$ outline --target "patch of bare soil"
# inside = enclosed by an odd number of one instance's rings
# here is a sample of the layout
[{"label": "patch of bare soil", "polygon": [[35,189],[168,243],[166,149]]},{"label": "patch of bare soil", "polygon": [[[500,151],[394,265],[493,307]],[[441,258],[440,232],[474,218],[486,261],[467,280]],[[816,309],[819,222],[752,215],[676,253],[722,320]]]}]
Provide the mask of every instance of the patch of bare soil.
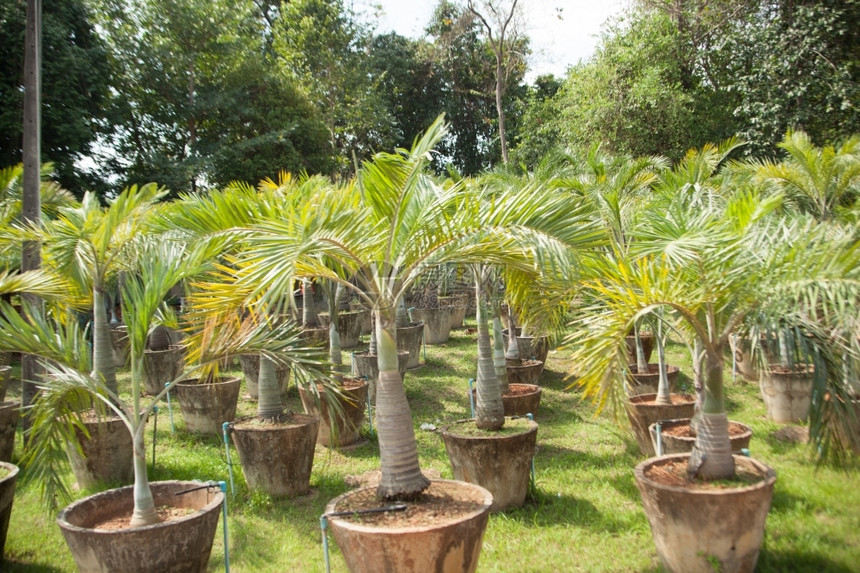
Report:
[{"label": "patch of bare soil", "polygon": [[[172,521],[180,519],[188,515],[195,513],[195,509],[189,508],[166,506],[157,506],[156,511],[160,521]],[[93,528],[95,529],[116,531],[130,528],[130,523],[132,512],[129,512],[100,523],[95,524]]]},{"label": "patch of bare soil", "polygon": [[[662,426],[661,431],[666,434],[676,437],[687,437],[685,438],[695,437],[692,432],[689,424],[679,424],[677,425],[666,425]],[[738,423],[730,421],[728,431],[730,437],[735,437],[744,434],[747,430]]]},{"label": "patch of bare soil", "polygon": [[503,397],[513,397],[532,394],[536,392],[536,389],[532,385],[522,384],[511,384],[508,392],[502,393]]},{"label": "patch of bare soil", "polygon": [[752,465],[736,464],[734,478],[727,480],[706,480],[698,478],[690,479],[687,472],[687,459],[682,459],[653,465],[645,470],[644,475],[653,481],[668,486],[687,488],[700,491],[717,490],[746,487],[762,481],[767,476]]},{"label": "patch of bare soil", "polygon": [[[384,527],[415,527],[435,525],[473,513],[483,507],[483,497],[473,489],[443,481],[434,481],[418,500],[407,502],[396,502],[380,501],[375,494],[375,489],[362,489],[341,501],[334,510],[338,512],[352,512],[338,517],[354,523]],[[384,508],[404,508],[400,510],[384,511],[375,511]]]}]

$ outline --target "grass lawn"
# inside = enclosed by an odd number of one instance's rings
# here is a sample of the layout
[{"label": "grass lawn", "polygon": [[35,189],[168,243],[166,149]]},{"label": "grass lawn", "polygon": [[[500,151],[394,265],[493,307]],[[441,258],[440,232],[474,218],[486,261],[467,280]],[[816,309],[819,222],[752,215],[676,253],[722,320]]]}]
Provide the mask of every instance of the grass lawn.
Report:
[{"label": "grass lawn", "polygon": [[[565,349],[551,352],[540,382],[544,389],[539,413],[538,450],[535,461],[537,490],[526,506],[491,515],[478,569],[485,572],[632,571],[660,571],[659,564],[631,470],[642,459],[625,417],[621,425],[606,412],[600,415],[573,390],[567,390],[566,374],[574,368]],[[726,372],[729,418],[752,426],[751,455],[775,468],[778,478],[757,570],[776,571],[856,572],[860,563],[860,481],[857,469],[817,468],[807,445],[778,441],[773,435],[781,426],[767,421],[757,384],[732,381],[729,358]],[[236,496],[228,495],[230,567],[233,572],[325,571],[319,518],[330,499],[348,490],[347,477],[378,469],[378,446],[372,435],[369,444],[348,452],[332,452],[318,445],[311,479],[312,495],[300,500],[276,499],[248,491],[233,449]],[[439,425],[469,416],[467,381],[475,375],[476,336],[457,330],[445,346],[428,346],[421,367],[406,374],[406,388],[413,414],[422,467],[449,479],[453,476],[439,434],[418,429],[422,423]],[[41,508],[36,490],[16,492],[2,571],[32,573],[76,570],[52,514]],[[150,473],[150,479],[230,480],[222,439],[184,434],[181,414],[174,400],[176,434],[172,433],[166,406],[160,410],[156,439],[156,466]],[[670,361],[682,366],[681,383],[689,385],[690,362],[683,346],[669,348]],[[208,569],[224,570],[223,535],[220,524]],[[343,560],[331,538],[331,571],[346,571]],[[301,412],[297,391],[292,385],[289,392],[289,408]],[[240,413],[253,413],[255,406],[246,396],[240,399]],[[20,386],[10,389],[11,399],[20,399]],[[152,421],[146,447],[152,448]],[[120,376],[120,383],[128,384],[128,375]]]}]

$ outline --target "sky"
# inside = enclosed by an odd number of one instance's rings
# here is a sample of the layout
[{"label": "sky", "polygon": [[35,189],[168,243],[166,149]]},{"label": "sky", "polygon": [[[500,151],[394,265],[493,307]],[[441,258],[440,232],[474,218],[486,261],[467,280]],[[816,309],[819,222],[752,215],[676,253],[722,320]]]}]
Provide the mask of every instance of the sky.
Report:
[{"label": "sky", "polygon": [[[530,58],[527,79],[531,80],[538,75],[551,73],[562,77],[568,67],[588,58],[593,54],[602,24],[610,17],[618,14],[629,4],[629,0],[520,0],[526,18],[525,29],[530,38],[533,52]],[[381,6],[384,15],[376,31],[384,33],[392,30],[406,37],[420,38],[436,4],[436,0],[353,0],[357,11],[363,6]]]}]

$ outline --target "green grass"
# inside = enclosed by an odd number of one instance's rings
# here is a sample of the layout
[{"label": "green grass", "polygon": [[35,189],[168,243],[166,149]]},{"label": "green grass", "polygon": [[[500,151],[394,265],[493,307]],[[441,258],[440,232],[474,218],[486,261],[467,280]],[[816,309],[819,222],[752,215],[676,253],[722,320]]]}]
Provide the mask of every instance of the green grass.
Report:
[{"label": "green grass", "polygon": [[[565,375],[574,368],[566,350],[552,351],[540,383],[544,389],[539,413],[538,450],[535,461],[537,490],[526,506],[490,516],[478,571],[660,571],[657,558],[631,470],[641,457],[629,427],[616,423],[607,412],[596,417],[592,406],[582,402],[576,391],[566,389]],[[767,421],[756,383],[731,382],[730,359],[726,371],[730,418],[753,427],[752,456],[775,468],[778,478],[758,570],[770,572],[799,571],[854,572],[860,559],[860,492],[857,469],[817,468],[806,445],[778,442],[772,435],[780,426]],[[372,436],[369,445],[341,453],[318,447],[311,479],[312,495],[300,500],[276,499],[247,490],[240,467],[234,465],[237,495],[228,499],[231,572],[325,571],[319,521],[328,500],[350,489],[345,477],[378,469],[378,447]],[[407,373],[406,382],[423,468],[435,470],[444,478],[453,477],[439,433],[419,430],[421,423],[440,425],[470,416],[467,380],[475,376],[475,336],[455,330],[448,345],[427,347],[425,366]],[[35,490],[17,492],[8,535],[3,572],[72,571],[76,570],[52,516],[40,507]],[[160,411],[156,443],[156,466],[150,473],[151,479],[229,480],[223,442],[217,437],[197,437],[183,433],[181,415],[174,402],[176,433],[172,435],[166,407]],[[682,366],[681,382],[689,384],[689,360],[679,345],[669,348],[671,361]],[[209,570],[224,570],[223,535],[219,526]],[[330,537],[332,571],[345,571],[344,561]],[[289,408],[302,411],[294,386],[289,391]],[[255,405],[246,399],[240,406],[240,413],[252,414]],[[151,452],[152,421],[146,438]]]}]

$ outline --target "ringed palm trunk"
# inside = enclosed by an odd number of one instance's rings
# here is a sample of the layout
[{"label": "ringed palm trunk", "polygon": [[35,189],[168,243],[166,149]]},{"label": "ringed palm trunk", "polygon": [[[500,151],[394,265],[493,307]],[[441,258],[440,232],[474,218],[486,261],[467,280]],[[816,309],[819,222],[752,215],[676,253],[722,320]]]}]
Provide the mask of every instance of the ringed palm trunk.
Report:
[{"label": "ringed palm trunk", "polygon": [[706,349],[705,364],[704,402],[695,422],[696,440],[689,462],[689,472],[710,480],[729,479],[734,476],[734,464],[728,430],[728,419],[726,411],[723,390],[723,362],[721,349],[710,348]]},{"label": "ringed palm trunk", "polygon": [[488,322],[489,318],[483,280],[480,273],[476,273],[477,324],[478,344],[477,386],[476,424],[478,428],[486,430],[500,430],[504,425],[504,410],[499,382],[496,373],[493,354],[493,347],[490,341]]},{"label": "ringed palm trunk", "polygon": [[500,391],[503,394],[510,390],[505,357],[505,353],[501,319],[499,313],[499,306],[497,302],[493,307],[493,362]]},{"label": "ringed palm trunk", "polygon": [[379,441],[382,477],[376,492],[379,498],[405,500],[414,499],[431,484],[421,472],[410,408],[408,404],[402,378],[398,369],[398,361],[395,318],[392,304],[382,304],[376,314],[376,324],[379,377],[377,387],[377,430]]},{"label": "ringed palm trunk", "polygon": [[302,325],[306,328],[313,328],[318,326],[318,320],[316,314],[316,308],[312,286],[312,282],[308,279],[303,279],[302,282],[303,288]]},{"label": "ringed palm trunk", "polygon": [[658,320],[655,342],[657,347],[659,374],[658,389],[655,403],[659,405],[671,405],[671,399],[665,356],[664,340],[662,336],[662,322]]},{"label": "ringed palm trunk", "polygon": [[258,396],[257,417],[264,420],[275,418],[282,414],[284,409],[280,385],[278,381],[275,365],[273,361],[267,357],[261,354],[258,378]]},{"label": "ringed palm trunk", "polygon": [[145,425],[138,420],[136,429],[133,434],[133,463],[134,479],[133,492],[134,506],[130,523],[132,527],[151,525],[160,521],[156,511],[147,473],[144,434]]},{"label": "ringed palm trunk", "polygon": [[105,291],[99,287],[94,287],[93,294],[93,368],[95,373],[100,376],[108,389],[116,395],[117,389],[116,372],[113,360],[112,345],[107,317]]}]

